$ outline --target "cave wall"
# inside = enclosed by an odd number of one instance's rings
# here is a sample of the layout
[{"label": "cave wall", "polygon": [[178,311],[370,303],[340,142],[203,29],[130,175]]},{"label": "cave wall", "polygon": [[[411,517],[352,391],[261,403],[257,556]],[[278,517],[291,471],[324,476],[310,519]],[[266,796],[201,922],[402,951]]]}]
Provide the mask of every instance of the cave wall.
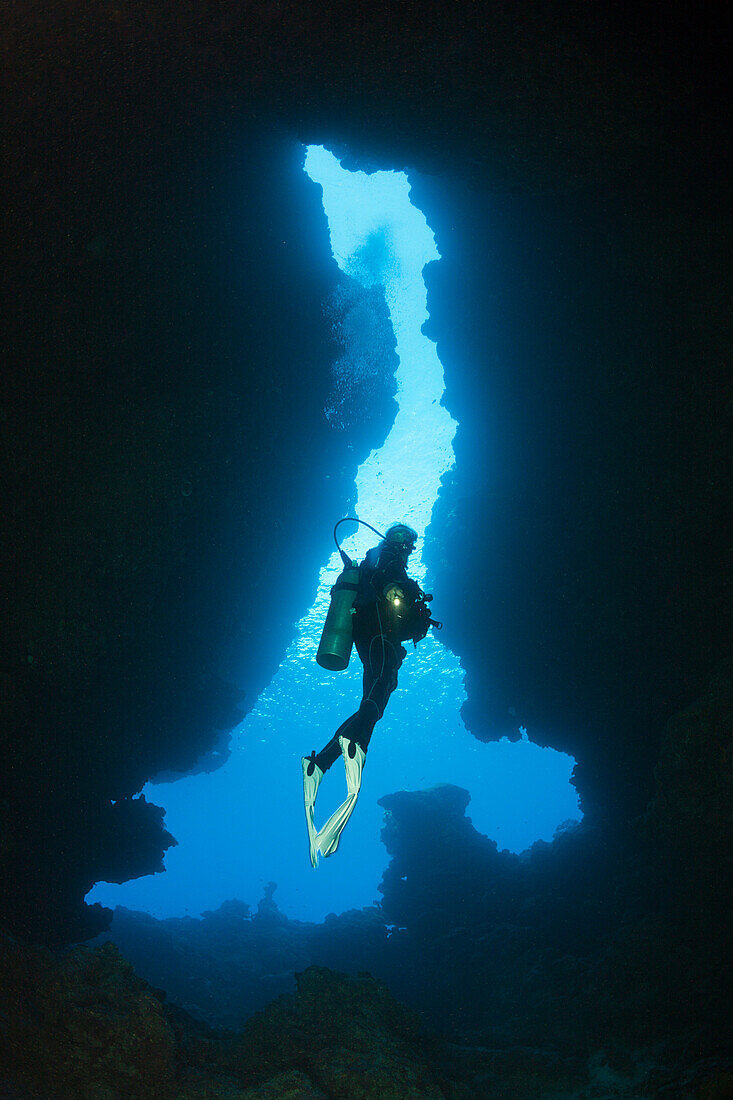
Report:
[{"label": "cave wall", "polygon": [[[385,433],[393,415],[394,340],[384,303],[345,284],[331,256],[319,192],[302,171],[303,149],[290,134],[223,129],[206,135],[196,127],[156,146],[151,136],[131,135],[117,108],[110,107],[94,134],[67,150],[68,161],[29,193],[16,184],[18,201],[11,211],[17,238],[7,315],[10,359],[2,403],[13,539],[4,546],[4,573],[12,579],[13,597],[3,614],[4,860],[17,889],[1,903],[5,920],[28,935],[85,938],[106,916],[83,908],[82,896],[99,877],[115,881],[158,870],[171,837],[162,829],[162,812],[134,795],[150,776],[218,765],[226,759],[228,736],[273,673],[326,554],[334,517],[345,512],[358,464]],[[330,424],[324,413],[336,387],[334,371],[343,353],[343,328],[357,309],[373,319],[361,349],[371,357],[372,385],[357,417],[342,394],[340,421]],[[339,291],[347,300],[323,307]]]},{"label": "cave wall", "polygon": [[614,819],[642,811],[648,797],[661,731],[670,713],[702,687],[711,667],[726,654],[730,636],[726,526],[730,415],[720,403],[724,389],[726,323],[715,307],[726,283],[725,264],[717,242],[721,184],[699,179],[699,165],[684,159],[680,165],[648,164],[632,178],[577,186],[570,194],[507,196],[467,187],[454,179],[420,180],[415,190],[439,239],[444,258],[428,270],[431,337],[436,339],[447,377],[445,402],[458,421],[455,468],[443,488],[426,557],[445,610],[443,640],[460,655],[467,674],[466,724],[479,738],[516,737],[521,723],[534,741],[567,751],[578,760],[575,777],[584,813]]},{"label": "cave wall", "polygon": [[457,473],[439,505],[428,559],[447,608],[445,637],[467,669],[466,721],[479,738],[510,732],[509,706],[539,739],[576,754],[584,808],[620,820],[649,793],[661,722],[720,654],[726,630],[720,512],[728,479],[721,456],[731,408],[721,399],[725,227],[718,213],[725,119],[718,107],[722,71],[708,12],[628,15],[588,5],[421,6],[396,15],[385,5],[172,5],[162,0],[140,12],[102,2],[6,10],[3,319],[6,349],[2,407],[4,509],[12,535],[0,551],[10,597],[2,604],[2,787],[3,921],[32,938],[82,938],[105,922],[80,900],[94,878],[120,879],[155,870],[169,841],[158,810],[132,797],[150,775],[216,763],[226,751],[226,735],[276,665],[328,543],[330,524],[348,501],[352,471],[390,417],[389,392],[382,385],[373,418],[343,433],[325,418],[340,344],[323,305],[337,283],[318,195],[300,172],[298,142],[330,141],[354,166],[416,168],[416,191],[445,258],[428,271],[432,330],[448,373],[447,402],[460,423]]}]

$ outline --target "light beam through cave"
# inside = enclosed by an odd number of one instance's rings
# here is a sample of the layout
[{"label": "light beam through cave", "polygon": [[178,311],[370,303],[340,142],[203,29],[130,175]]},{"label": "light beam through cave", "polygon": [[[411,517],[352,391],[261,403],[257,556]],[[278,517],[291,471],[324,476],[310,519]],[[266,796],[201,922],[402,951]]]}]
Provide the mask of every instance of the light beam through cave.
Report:
[{"label": "light beam through cave", "polygon": [[[383,813],[376,800],[387,793],[453,783],[471,791],[469,814],[476,828],[510,850],[521,851],[538,839],[550,840],[559,823],[580,817],[576,793],[569,783],[573,758],[533,744],[523,728],[521,741],[480,744],[464,727],[459,712],[465,697],[460,661],[431,633],[403,662],[399,685],[375,731],[369,751],[359,806],[343,835],[338,853],[311,870],[302,801],[300,757],[323,744],[359,701],[361,667],[355,657],[346,673],[324,673],[314,659],[330,591],[341,564],[336,553],[320,573],[314,604],[301,621],[278,672],[234,736],[234,752],[221,769],[144,789],[147,797],[166,807],[166,826],[179,842],[166,856],[166,872],[121,885],[98,883],[86,900],[144,910],[158,917],[198,914],[234,897],[254,903],[270,880],[278,883],[276,902],[290,918],[321,921],[327,914],[372,904],[388,857],[379,839]],[[442,478],[454,463],[452,442],[457,425],[441,402],[445,383],[435,344],[421,332],[428,315],[423,267],[441,258],[424,215],[412,203],[406,173],[346,171],[326,148],[309,146],[304,171],[322,189],[333,254],[341,270],[364,286],[382,285],[397,341],[397,414],[386,440],[362,464],[356,477],[357,514],[381,529],[397,519],[425,534]],[[338,761],[321,784],[316,819],[320,824],[344,797],[344,772]],[[359,559],[375,539],[363,528],[343,546]],[[448,618],[453,592],[436,592],[436,615]],[[419,545],[408,570],[424,586],[426,576]]]}]

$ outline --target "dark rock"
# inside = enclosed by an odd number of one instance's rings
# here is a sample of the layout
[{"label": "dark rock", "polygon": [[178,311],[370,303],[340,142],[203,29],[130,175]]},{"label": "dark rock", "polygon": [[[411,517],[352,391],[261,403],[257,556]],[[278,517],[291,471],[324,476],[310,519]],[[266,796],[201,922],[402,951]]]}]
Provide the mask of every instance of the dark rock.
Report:
[{"label": "dark rock", "polygon": [[396,1003],[386,989],[367,975],[353,979],[315,967],[298,976],[297,995],[281,998],[253,1017],[241,1035],[213,1031],[178,1008],[164,1004],[164,996],[137,977],[112,944],[97,948],[78,947],[58,955],[5,937],[0,938],[0,1076],[1,1095],[29,1100],[86,1100],[159,1097],[163,1100],[263,1100],[319,1100],[328,1096],[403,1100],[410,1097],[442,1098],[421,1039],[419,1019]]},{"label": "dark rock", "polygon": [[686,878],[692,890],[698,892],[711,884],[716,894],[725,892],[721,877],[730,873],[730,860],[726,857],[733,839],[733,761],[731,750],[733,743],[733,664],[728,662],[717,668],[710,678],[703,695],[692,705],[674,716],[667,725],[663,734],[655,773],[656,787],[644,819],[645,832],[660,854],[666,853],[680,878]]},{"label": "dark rock", "polygon": [[112,944],[93,950],[80,946],[58,958],[42,948],[27,948],[3,935],[0,945],[0,1048],[3,1073],[20,1096],[41,1100],[89,1100],[93,1097],[171,1097],[176,1074],[176,1046],[173,1030],[166,1017],[161,997],[137,977]]},{"label": "dark rock", "polygon": [[295,988],[294,974],[315,963],[354,974],[364,969],[379,973],[379,959],[389,947],[389,933],[379,909],[352,911],[328,918],[322,925],[288,920],[271,899],[263,914],[262,902],[253,916],[245,904],[231,901],[197,919],[185,917],[156,920],[148,915],[117,908],[109,936],[148,981],[167,990],[172,999],[192,1013],[217,1027],[240,1028],[248,1018],[274,998]]},{"label": "dark rock", "polygon": [[[347,914],[316,929],[286,921],[268,896],[255,917],[231,908],[200,923],[137,921],[141,949],[211,1017],[248,1015],[311,963],[365,966],[440,1028],[488,1049],[460,1086],[539,1092],[543,1073],[557,1085],[567,1070],[585,1093],[721,1094],[726,1072],[712,1061],[730,1040],[721,982],[730,950],[730,729],[724,681],[662,731],[731,645],[727,541],[731,402],[727,399],[728,247],[724,41],[714,9],[576,4],[411,5],[256,3],[126,5],[50,3],[4,6],[4,235],[2,451],[4,600],[0,602],[0,918],[19,934],[57,944],[98,934],[110,915],[82,901],[93,881],[155,872],[171,842],[159,810],[136,796],[147,780],[221,765],[230,733],[275,670],[353,486],[353,472],[391,419],[393,344],[378,295],[346,287],[330,254],[318,193],[302,175],[300,141],[326,141],[358,168],[404,167],[444,257],[427,269],[431,334],[447,371],[446,404],[459,421],[456,470],[444,481],[425,554],[437,592],[450,596],[443,637],[467,670],[466,724],[482,740],[528,725],[532,738],[573,754],[586,824],[519,858],[500,853],[465,820],[465,791],[389,795],[383,910]],[[14,1075],[41,1091],[143,1087],[162,1096],[172,1080],[178,1026],[110,953],[17,956],[7,949],[4,974],[23,1004],[3,1033]],[[271,1011],[296,1042],[312,1037],[310,1070],[287,1064],[262,1090],[316,1092],[355,1064],[340,1053],[330,1070],[316,1034],[327,1025],[305,995]],[[349,1035],[370,1050],[380,1004],[398,1029],[385,1048],[412,1056],[407,1026],[369,982],[320,977],[319,993],[330,1007],[367,1005]],[[206,1096],[208,1065],[227,1056],[227,1041],[188,1032],[187,1049],[203,1077],[185,1087]],[[358,326],[364,367],[357,393],[338,390],[339,357]],[[235,1096],[241,1084],[222,1069],[216,1089]],[[643,1077],[649,1050],[664,1073]]]},{"label": "dark rock", "polygon": [[[32,187],[14,208],[33,238],[15,253],[13,339],[3,406],[4,455],[15,455],[2,480],[13,496],[13,538],[3,545],[0,568],[14,591],[14,603],[1,608],[0,697],[3,879],[15,885],[0,898],[0,918],[20,934],[52,943],[84,938],[102,928],[110,913],[86,910],[82,898],[97,879],[117,881],[158,871],[173,839],[162,828],[162,812],[134,797],[147,780],[218,767],[227,760],[229,735],[276,669],[324,554],[335,515],[344,514],[358,463],[384,435],[394,414],[394,336],[386,324],[384,299],[356,292],[330,316],[323,316],[324,299],[344,285],[330,251],[319,195],[302,170],[302,149],[290,137],[208,130],[209,154],[217,159],[218,198],[212,199],[210,177],[201,170],[201,132],[193,132],[161,162],[143,130],[132,140],[148,168],[114,152],[126,125],[113,109],[104,135],[87,136],[96,151],[56,182],[55,208],[73,209],[74,233],[95,216],[88,206],[114,213],[113,260],[100,270],[77,258],[67,233],[32,205],[46,202]],[[372,318],[355,349],[364,361],[365,403],[348,413],[348,442],[324,414],[353,310]],[[292,531],[321,531],[293,553]]]},{"label": "dark rock", "polygon": [[366,1100],[371,1097],[387,1100],[428,1097],[438,1100],[444,1095],[425,1063],[425,1054],[420,1049],[420,1019],[397,1004],[385,986],[366,975],[351,979],[316,966],[296,975],[297,994],[281,998],[247,1022],[234,1064],[248,1081],[254,1077],[267,1078],[295,1062],[329,1094],[349,1100]]},{"label": "dark rock", "polygon": [[[348,988],[366,990],[365,1005],[379,1005],[371,986],[333,985],[321,967],[370,972],[453,1046],[433,1050],[433,1064],[442,1066],[440,1081],[458,1082],[482,1095],[564,1095],[583,1086],[577,1096],[656,1096],[692,1080],[703,1064],[716,1072],[732,1040],[725,982],[732,939],[725,858],[730,832],[727,757],[716,734],[729,726],[729,701],[722,669],[704,696],[669,724],[656,793],[647,814],[616,833],[583,824],[520,856],[498,851],[466,818],[469,792],[451,786],[385,796],[384,838],[392,858],[382,882],[383,906],[329,917],[321,926],[290,921],[276,909],[271,887],[252,919],[247,907],[230,903],[201,920],[158,920],[117,910],[112,933],[148,979],[165,987],[188,1008],[213,1022],[237,1025],[274,994],[290,990],[294,973],[316,964],[300,994],[279,1000],[280,1028],[302,1038],[305,1029],[322,1030],[336,1043],[329,1021],[318,1017],[314,990],[324,981],[323,1003],[335,1004]],[[716,771],[713,795],[690,850],[674,809],[701,796],[710,771]],[[257,1024],[262,1057],[281,1065],[263,1037],[269,1008]],[[323,1084],[310,1061],[307,1073]]]},{"label": "dark rock", "polygon": [[350,977],[316,966],[297,975],[297,992],[277,999],[251,1018],[240,1033],[213,1030],[173,1004],[135,975],[130,966],[111,945],[92,950],[82,947],[56,953],[22,944],[4,935],[0,940],[0,1089],[9,1100],[86,1100],[159,1097],[163,1100],[363,1100],[399,1100],[423,1097],[435,1100],[517,1100],[529,1096],[558,1100],[571,1096],[584,1100],[721,1100],[729,1094],[731,1066],[721,1058],[682,1057],[666,1061],[661,1050],[622,1042],[607,1031],[603,1044],[587,1050],[534,1046],[518,1041],[450,1042],[425,1034],[418,1016],[397,1003],[384,985],[367,974]]}]

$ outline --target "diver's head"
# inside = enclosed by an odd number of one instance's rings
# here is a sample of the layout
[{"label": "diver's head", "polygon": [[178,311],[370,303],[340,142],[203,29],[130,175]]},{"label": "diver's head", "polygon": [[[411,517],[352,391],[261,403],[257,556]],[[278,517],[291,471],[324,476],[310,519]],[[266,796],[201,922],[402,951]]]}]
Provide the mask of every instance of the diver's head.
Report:
[{"label": "diver's head", "polygon": [[413,550],[418,536],[416,531],[404,523],[395,523],[389,527],[386,533],[383,546],[399,556],[405,565]]}]

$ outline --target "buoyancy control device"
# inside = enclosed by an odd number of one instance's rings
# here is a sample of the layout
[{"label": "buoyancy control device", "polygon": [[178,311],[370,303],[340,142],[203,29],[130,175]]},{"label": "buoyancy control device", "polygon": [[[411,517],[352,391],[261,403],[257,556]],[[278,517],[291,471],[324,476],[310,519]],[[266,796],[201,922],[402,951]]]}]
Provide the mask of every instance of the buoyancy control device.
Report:
[{"label": "buoyancy control device", "polygon": [[337,522],[334,528],[333,537],[342,560],[344,568],[332,588],[330,602],[316,657],[317,663],[322,667],[330,671],[344,671],[348,666],[353,645],[353,605],[359,585],[359,567],[340,547],[336,534],[337,529],[340,524],[347,521],[356,522],[368,527],[383,539],[381,533],[363,521],[350,516]]},{"label": "buoyancy control device", "polygon": [[[385,536],[369,524],[355,517],[345,517],[337,522],[334,528],[333,536],[344,567],[336,582],[332,587],[330,602],[316,656],[317,664],[330,671],[344,671],[348,666],[353,645],[353,624],[354,604],[360,581],[360,567],[341,549],[336,532],[342,522],[354,522],[367,527],[384,540]],[[415,585],[419,595],[406,604],[398,596],[387,603],[394,631],[403,640],[411,639],[416,643],[425,636],[430,626],[440,630],[443,624],[432,619],[428,607],[433,595],[424,593]],[[405,621],[404,629],[400,629],[403,617]]]}]

